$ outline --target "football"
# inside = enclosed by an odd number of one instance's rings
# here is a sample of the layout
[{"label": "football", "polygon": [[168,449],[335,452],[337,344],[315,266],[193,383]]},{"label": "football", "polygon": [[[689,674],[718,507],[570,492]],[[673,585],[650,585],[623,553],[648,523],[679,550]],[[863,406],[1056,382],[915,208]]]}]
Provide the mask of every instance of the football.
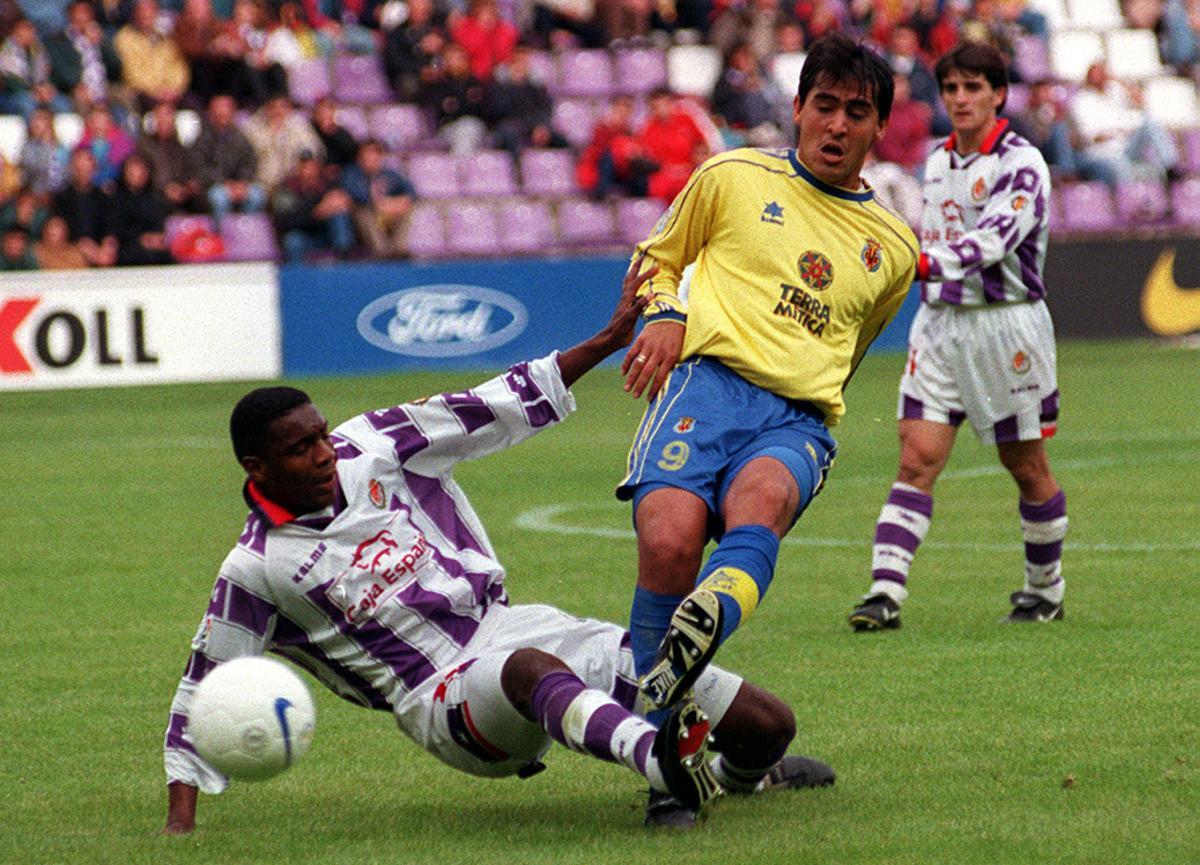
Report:
[{"label": "football", "polygon": [[199,755],[223,774],[239,780],[261,781],[279,774],[299,760],[309,747],[315,727],[315,709],[308,689],[299,676],[283,663],[263,657],[242,657],[220,664],[201,681],[196,690],[189,715],[188,733]]}]

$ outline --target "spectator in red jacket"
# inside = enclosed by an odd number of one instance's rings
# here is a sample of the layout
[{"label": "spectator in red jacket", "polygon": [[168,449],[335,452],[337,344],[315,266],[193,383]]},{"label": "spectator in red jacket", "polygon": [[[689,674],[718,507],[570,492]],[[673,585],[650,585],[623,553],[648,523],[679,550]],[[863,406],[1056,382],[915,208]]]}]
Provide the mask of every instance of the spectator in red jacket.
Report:
[{"label": "spectator in red jacket", "polygon": [[691,115],[679,105],[669,90],[660,88],[651,92],[649,102],[650,114],[637,136],[646,156],[659,166],[648,180],[648,192],[650,196],[669,202],[683,189],[694,168],[708,156],[709,148],[703,133]]},{"label": "spectator in red jacket", "polygon": [[602,199],[619,190],[636,197],[646,197],[648,187],[648,177],[658,166],[646,158],[642,147],[633,131],[632,123],[634,104],[632,97],[619,94],[613,98],[604,117],[594,127],[591,140],[582,153],[576,167],[576,182],[596,199]]},{"label": "spectator in red jacket", "polygon": [[513,24],[501,18],[494,0],[471,0],[467,14],[454,21],[450,29],[451,38],[465,49],[468,55],[472,75],[481,81],[489,81],[496,65],[507,62],[511,57],[519,39],[519,32]]},{"label": "spectator in red jacket", "polygon": [[928,153],[929,140],[932,133],[933,110],[926,104],[912,97],[911,88],[908,77],[897,72],[894,77],[894,99],[891,113],[885,133],[875,145],[875,154],[880,160],[897,164],[909,170],[917,169],[922,165]]}]

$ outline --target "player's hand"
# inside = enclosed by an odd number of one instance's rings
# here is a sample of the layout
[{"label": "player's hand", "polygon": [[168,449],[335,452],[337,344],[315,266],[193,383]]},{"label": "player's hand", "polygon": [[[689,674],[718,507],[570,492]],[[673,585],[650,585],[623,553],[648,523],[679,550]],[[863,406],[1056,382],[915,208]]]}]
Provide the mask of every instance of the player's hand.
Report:
[{"label": "player's hand", "polygon": [[621,369],[625,379],[625,390],[640,399],[644,391],[648,400],[653,400],[665,382],[668,375],[678,362],[682,352],[685,330],[683,323],[672,321],[661,321],[645,327],[625,356]]},{"label": "player's hand", "polygon": [[631,264],[623,280],[621,293],[615,310],[606,328],[613,350],[629,345],[641,316],[652,297],[649,293],[639,296],[639,292],[645,284],[657,274],[659,269],[657,265],[642,271],[641,269],[645,256],[644,252]]}]

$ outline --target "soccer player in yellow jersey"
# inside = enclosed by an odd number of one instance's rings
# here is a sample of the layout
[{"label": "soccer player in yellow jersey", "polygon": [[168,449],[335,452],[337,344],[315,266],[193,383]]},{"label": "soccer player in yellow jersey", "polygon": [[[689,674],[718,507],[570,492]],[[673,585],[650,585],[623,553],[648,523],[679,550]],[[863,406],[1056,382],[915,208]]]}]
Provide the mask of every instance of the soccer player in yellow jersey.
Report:
[{"label": "soccer player in yellow jersey", "polygon": [[[838,33],[814,42],[803,68],[793,108],[799,143],[794,151],[733,150],[703,163],[637,253],[659,269],[647,287],[656,294],[645,314],[645,326],[623,362],[627,391],[651,400],[631,449],[628,471],[616,494],[633,502],[640,562],[631,616],[631,632],[644,701],[651,710],[669,708],[687,692],[723,640],[756,608],[772,577],[780,541],[819,490],[836,453],[830,430],[844,413],[843,390],[867,348],[896,313],[913,280],[918,254],[916,237],[902,219],[881,205],[859,175],[867,153],[885,129],[893,94],[892,71],[878,54]],[[681,275],[688,264],[696,265],[686,299],[680,295]],[[710,536],[720,542],[701,570],[703,549]]]}]

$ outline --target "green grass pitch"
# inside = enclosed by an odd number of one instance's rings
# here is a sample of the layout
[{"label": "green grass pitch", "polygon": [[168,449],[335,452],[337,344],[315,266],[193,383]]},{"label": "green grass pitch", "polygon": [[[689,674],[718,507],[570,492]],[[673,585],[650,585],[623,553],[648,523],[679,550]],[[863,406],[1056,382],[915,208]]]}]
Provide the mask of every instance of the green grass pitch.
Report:
[{"label": "green grass pitch", "polygon": [[[1048,626],[1002,626],[1008,594],[1021,585],[1021,561],[1015,487],[966,429],[936,493],[935,523],[915,566],[902,631],[853,635],[844,618],[867,583],[873,523],[896,469],[894,402],[900,355],[869,357],[851,385],[839,459],[829,484],[784,545],[772,592],[719,659],[782,695],[796,710],[800,732],[792,750],[822,756],[840,772],[833,789],[720,802],[701,831],[682,836],[641,828],[642,783],[626,771],[555,748],[546,772],[528,781],[482,781],[457,774],[421,753],[396,731],[389,715],[358,709],[319,689],[317,735],[306,759],[280,779],[201,799],[198,831],[188,839],[159,836],[166,808],[160,750],[168,706],[217,567],[241,528],[240,473],[227,442],[227,416],[244,383],[0,395],[3,540],[0,569],[0,863],[588,863],[1126,863],[1176,865],[1200,861],[1200,591],[1200,354],[1150,343],[1118,342],[1060,345],[1064,417],[1049,452],[1069,501],[1066,621]],[[611,497],[640,411],[607,368],[577,385],[580,413],[563,427],[459,472],[507,566],[514,601],[549,601],[576,613],[624,621],[636,564],[628,511]],[[335,423],[356,412],[474,383],[481,376],[454,374],[301,381]]]}]

